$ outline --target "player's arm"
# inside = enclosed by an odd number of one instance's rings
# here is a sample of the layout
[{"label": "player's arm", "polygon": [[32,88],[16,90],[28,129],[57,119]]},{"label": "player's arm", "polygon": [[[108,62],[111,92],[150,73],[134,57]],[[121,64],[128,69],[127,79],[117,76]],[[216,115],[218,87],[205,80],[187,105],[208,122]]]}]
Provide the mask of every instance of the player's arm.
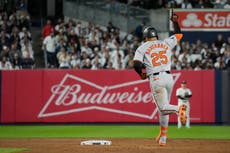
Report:
[{"label": "player's arm", "polygon": [[186,91],[185,98],[189,98],[192,97],[192,94],[190,90],[187,92]]},{"label": "player's arm", "polygon": [[175,12],[174,14],[172,10],[172,14],[170,19],[172,22],[174,29],[174,34],[177,39],[178,42],[182,39],[183,35],[180,28],[178,21],[178,15],[176,15]]},{"label": "player's arm", "polygon": [[182,95],[177,95],[178,98],[184,100],[187,98],[180,96]]},{"label": "player's arm", "polygon": [[146,73],[144,73],[142,72],[143,66],[142,62],[137,60],[134,60],[134,69],[136,72],[137,73],[138,73],[141,79],[146,79],[147,78]]},{"label": "player's arm", "polygon": [[145,73],[142,71],[144,67],[143,68],[143,64],[144,52],[142,48],[138,47],[135,53],[133,61],[134,61],[134,69],[138,75],[139,75],[141,79],[145,79],[147,78],[146,73]]},{"label": "player's arm", "polygon": [[176,94],[176,96],[180,99],[184,100],[187,99],[180,94],[180,89],[177,89]]},{"label": "player's arm", "polygon": [[189,98],[193,96],[191,95],[185,95],[185,98]]}]

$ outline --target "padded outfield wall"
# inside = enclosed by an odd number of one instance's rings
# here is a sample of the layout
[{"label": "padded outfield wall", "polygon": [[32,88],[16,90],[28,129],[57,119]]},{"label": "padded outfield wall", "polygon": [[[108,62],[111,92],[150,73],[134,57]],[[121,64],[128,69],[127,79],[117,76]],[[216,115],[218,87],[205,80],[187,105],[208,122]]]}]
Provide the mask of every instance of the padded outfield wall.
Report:
[{"label": "padded outfield wall", "polygon": [[[132,70],[121,70],[119,71],[113,70],[29,70],[17,70],[13,71],[1,71],[1,107],[0,118],[1,123],[78,123],[82,122],[87,123],[91,122],[138,123],[158,123],[157,109],[151,96],[148,80],[140,80],[136,73]],[[172,71],[175,83],[171,99],[171,104],[177,104],[177,99],[175,95],[176,88],[180,87],[181,81],[185,79],[193,94],[191,100],[191,123],[197,123],[227,123],[229,120],[226,104],[229,100],[227,96],[229,89],[228,85],[223,82],[223,79],[229,79],[227,73],[223,71],[205,70],[200,71]],[[171,115],[170,122],[174,124],[177,120],[176,115]]]}]

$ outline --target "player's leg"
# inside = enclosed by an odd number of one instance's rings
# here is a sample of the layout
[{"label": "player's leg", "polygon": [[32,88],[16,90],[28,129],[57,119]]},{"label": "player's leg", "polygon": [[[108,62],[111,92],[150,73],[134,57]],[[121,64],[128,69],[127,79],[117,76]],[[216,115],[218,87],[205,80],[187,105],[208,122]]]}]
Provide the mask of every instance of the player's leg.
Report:
[{"label": "player's leg", "polygon": [[167,139],[168,125],[169,119],[169,115],[164,115],[162,112],[158,111],[159,115],[159,119],[160,129],[159,135],[156,137],[156,141],[158,142],[160,146],[165,146],[166,144]]},{"label": "player's leg", "polygon": [[161,99],[162,97],[162,103],[159,103],[159,107],[162,112],[166,114],[178,113],[179,109],[180,108],[176,105],[171,105],[170,102],[173,86],[174,82],[171,74],[164,74],[166,75],[161,75],[162,79],[164,82],[163,87],[160,89],[162,94]]},{"label": "player's leg", "polygon": [[[181,128],[182,124],[181,123],[180,117],[178,115],[178,120],[177,124],[178,128]],[[179,108],[181,105],[181,103],[179,101],[178,104]]]},{"label": "player's leg", "polygon": [[159,135],[157,136],[156,141],[160,144],[158,145],[162,146],[166,145],[167,136],[168,126],[169,119],[169,115],[166,115],[164,110],[164,106],[167,106],[169,102],[168,103],[167,95],[168,97],[166,89],[164,88],[160,81],[156,81],[152,80],[151,82],[150,80],[150,85],[152,92],[153,97],[155,101],[156,105],[158,108],[159,119],[160,129]]},{"label": "player's leg", "polygon": [[178,113],[179,107],[177,105],[173,105],[169,104],[168,95],[166,88],[162,87],[154,87],[153,96],[156,104],[159,110],[162,114],[166,115],[174,113]]},{"label": "player's leg", "polygon": [[187,104],[186,107],[187,105],[186,114],[187,118],[186,123],[186,127],[189,128],[190,128],[190,104],[188,102]]},{"label": "player's leg", "polygon": [[185,124],[186,118],[186,112],[185,114],[186,106],[184,105],[171,105],[170,102],[172,92],[174,84],[174,82],[173,78],[171,74],[168,74],[164,76],[166,77],[165,80],[167,80],[166,88],[168,97],[168,108],[165,109],[175,108],[173,109],[177,108],[176,114],[177,112],[178,116],[178,117],[180,121],[179,123],[183,122],[181,123]]}]

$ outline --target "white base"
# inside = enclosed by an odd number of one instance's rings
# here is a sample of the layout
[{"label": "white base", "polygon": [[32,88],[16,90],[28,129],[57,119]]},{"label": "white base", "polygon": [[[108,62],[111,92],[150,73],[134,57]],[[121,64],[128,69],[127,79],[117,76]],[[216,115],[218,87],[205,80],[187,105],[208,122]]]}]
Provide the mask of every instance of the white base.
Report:
[{"label": "white base", "polygon": [[83,141],[79,144],[82,145],[110,145],[113,143],[111,141],[105,140],[86,140],[88,141]]}]

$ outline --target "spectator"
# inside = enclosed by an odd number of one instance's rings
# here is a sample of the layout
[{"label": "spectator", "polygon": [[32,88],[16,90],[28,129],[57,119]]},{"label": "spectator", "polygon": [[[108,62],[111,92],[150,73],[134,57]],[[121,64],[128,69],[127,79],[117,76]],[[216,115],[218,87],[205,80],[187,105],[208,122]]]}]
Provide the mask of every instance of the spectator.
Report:
[{"label": "spectator", "polygon": [[103,51],[101,55],[101,60],[102,66],[105,70],[106,69],[109,67],[110,61],[110,51],[108,47],[107,47],[103,48],[102,52]]},{"label": "spectator", "polygon": [[227,39],[227,45],[230,46],[230,35]]},{"label": "spectator", "polygon": [[195,8],[204,8],[205,7],[204,4],[203,0],[198,0],[198,2],[195,6]]},{"label": "spectator", "polygon": [[74,30],[75,30],[76,35],[79,36],[83,35],[83,30],[81,24],[81,22],[78,22]]},{"label": "spectator", "polygon": [[227,49],[229,50],[225,53],[224,60],[225,64],[227,69],[230,70],[230,48]]},{"label": "spectator", "polygon": [[11,46],[11,48],[9,52],[9,57],[10,61],[13,61],[15,57],[16,56],[20,58],[22,57],[22,53],[21,52],[17,47],[17,43],[13,43]]},{"label": "spectator", "polygon": [[111,54],[111,58],[110,59],[113,64],[113,68],[116,69],[122,69],[122,63],[124,56],[124,54],[122,50],[120,50],[120,48],[118,44],[117,43],[116,48]]},{"label": "spectator", "polygon": [[80,68],[80,64],[81,62],[80,58],[79,58],[77,53],[74,53],[71,58],[70,64],[73,69],[79,69]]},{"label": "spectator", "polygon": [[108,21],[107,30],[109,33],[113,33],[115,31],[115,27],[111,21],[109,23]]},{"label": "spectator", "polygon": [[24,59],[27,55],[25,54],[29,54],[30,58],[34,59],[34,53],[31,42],[29,41],[27,37],[25,37],[22,44],[21,45],[21,50],[22,56]]},{"label": "spectator", "polygon": [[67,23],[65,24],[66,32],[69,34],[72,30],[73,32],[75,28],[74,21],[71,19],[69,19]]},{"label": "spectator", "polygon": [[190,54],[189,54],[187,49],[184,49],[182,54],[179,55],[178,60],[181,62],[183,62],[183,59],[184,61],[186,58],[186,61],[185,61],[184,62],[189,63],[191,62],[191,59]]},{"label": "spectator", "polygon": [[43,44],[42,48],[45,52],[46,53],[47,67],[52,68],[57,67],[56,51],[55,50],[57,43],[54,35],[54,31],[51,31],[50,35],[46,36],[44,40],[43,39]]},{"label": "spectator", "polygon": [[215,40],[215,45],[219,50],[221,48],[224,42],[222,34],[218,34],[217,37],[216,42]]},{"label": "spectator", "polygon": [[28,30],[27,32],[27,28],[25,26],[24,28],[23,26],[22,31],[19,32],[19,36],[20,40],[22,40],[26,37],[30,40],[32,40],[31,34]]},{"label": "spectator", "polygon": [[[56,53],[59,53],[62,47],[67,48],[67,46],[64,40],[62,39],[61,39],[58,41],[55,40],[55,42],[58,42],[55,48]],[[75,51],[74,50],[74,52],[75,52]]]},{"label": "spectator", "polygon": [[0,46],[1,44],[1,48],[2,50],[3,46],[9,46],[10,44],[10,37],[8,33],[7,34],[5,30],[2,30],[0,34],[1,41]]},{"label": "spectator", "polygon": [[187,0],[184,0],[181,5],[181,8],[186,9],[191,9],[192,8],[192,4]]},{"label": "spectator", "polygon": [[133,61],[132,61],[134,57],[134,53],[133,52],[129,52],[129,54],[125,56],[125,57],[122,62],[122,68],[125,69],[132,69],[133,67]]},{"label": "spectator", "polygon": [[200,60],[196,60],[195,63],[194,71],[195,69],[195,71],[203,69],[201,68],[201,64]]},{"label": "spectator", "polygon": [[15,53],[13,59],[11,61],[13,70],[14,69],[21,69],[22,68],[21,63],[21,59],[17,53]]},{"label": "spectator", "polygon": [[9,57],[9,52],[10,50],[8,46],[3,46],[3,49],[0,55],[0,58],[4,58],[3,57],[7,58],[8,61]]},{"label": "spectator", "polygon": [[68,39],[68,44],[69,46],[73,46],[75,48],[76,52],[80,53],[81,51],[81,46],[78,36],[76,35],[74,30],[71,30],[68,35],[67,37]]},{"label": "spectator", "polygon": [[224,4],[224,9],[230,9],[230,0],[226,0],[228,1]]},{"label": "spectator", "polygon": [[82,69],[91,69],[92,65],[91,66],[91,62],[89,58],[88,58],[84,60],[84,65],[83,63]]},{"label": "spectator", "polygon": [[26,51],[25,56],[26,57],[22,58],[21,65],[22,69],[33,69],[34,67],[35,62],[34,61],[30,56],[29,52],[27,52]]},{"label": "spectator", "polygon": [[50,19],[47,19],[47,22],[45,26],[43,27],[42,32],[42,39],[44,39],[52,33],[50,32],[54,32],[54,25],[53,27],[52,23]]},{"label": "spectator", "polygon": [[214,6],[210,0],[204,0],[204,8],[213,8]]},{"label": "spectator", "polygon": [[11,70],[12,69],[12,65],[11,65],[10,61],[7,60],[7,57],[3,56],[1,61],[0,62],[0,70]]},{"label": "spectator", "polygon": [[138,37],[139,41],[142,41],[143,37],[142,39],[143,35],[143,29],[145,25],[145,23],[143,20],[142,24],[138,25],[135,29],[135,36]]},{"label": "spectator", "polygon": [[59,31],[58,30],[56,37],[55,35],[56,41],[57,42],[58,42],[62,40],[64,44],[65,42],[65,45],[68,41],[67,35],[65,33],[63,28],[60,28]]},{"label": "spectator", "polygon": [[13,27],[12,32],[10,36],[10,39],[9,41],[12,45],[12,43],[16,43],[19,44],[20,42],[19,30],[18,27],[14,26],[16,27]]},{"label": "spectator", "polygon": [[21,14],[19,21],[19,28],[22,29],[24,27],[26,27],[26,29],[30,29],[30,19],[29,15],[25,14]]},{"label": "spectator", "polygon": [[57,23],[54,28],[56,32],[60,32],[61,28],[63,32],[66,31],[63,21],[60,17],[57,22]]},{"label": "spectator", "polygon": [[223,9],[226,2],[226,0],[215,0],[214,4],[214,8],[217,9]]},{"label": "spectator", "polygon": [[98,55],[96,55],[94,59],[93,59],[91,63],[92,63],[92,65],[91,69],[95,70],[103,68],[102,67],[102,66],[100,62],[100,59]]},{"label": "spectator", "polygon": [[61,51],[57,54],[57,58],[59,63],[59,68],[64,69],[70,69],[71,67],[70,62],[71,58],[69,54],[67,53],[65,48],[63,47],[61,47]]}]

